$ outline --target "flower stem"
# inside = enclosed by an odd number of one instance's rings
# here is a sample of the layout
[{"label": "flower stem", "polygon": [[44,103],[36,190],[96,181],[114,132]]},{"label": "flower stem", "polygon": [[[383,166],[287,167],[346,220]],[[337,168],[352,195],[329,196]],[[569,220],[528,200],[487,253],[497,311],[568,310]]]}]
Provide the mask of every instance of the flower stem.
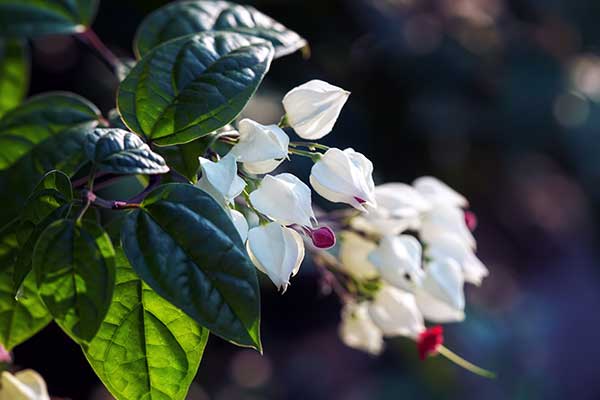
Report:
[{"label": "flower stem", "polygon": [[300,150],[293,148],[289,148],[288,150],[289,154],[292,154],[307,157],[311,159],[315,163],[320,160],[321,156],[322,157],[321,153],[312,152],[301,150]]},{"label": "flower stem", "polygon": [[316,149],[325,150],[325,151],[330,150],[328,146],[324,145],[314,142],[294,141],[296,142],[290,142],[289,145],[294,148],[299,147],[305,147],[312,151],[315,151]]},{"label": "flower stem", "polygon": [[119,59],[102,41],[92,29],[87,29],[81,33],[77,34],[77,38],[94,50],[101,60],[117,75],[119,70],[123,67],[122,63]]},{"label": "flower stem", "polygon": [[438,346],[437,352],[443,356],[457,365],[475,374],[489,379],[493,379],[496,377],[495,373],[479,367],[464,359],[444,346]]}]

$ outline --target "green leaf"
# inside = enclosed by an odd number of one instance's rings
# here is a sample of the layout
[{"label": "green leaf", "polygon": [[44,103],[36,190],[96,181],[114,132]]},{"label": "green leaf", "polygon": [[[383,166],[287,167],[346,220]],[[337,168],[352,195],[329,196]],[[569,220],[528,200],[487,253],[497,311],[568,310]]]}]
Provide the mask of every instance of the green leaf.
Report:
[{"label": "green leaf", "polygon": [[7,113],[0,121],[0,147],[2,151],[0,155],[0,169],[5,169],[16,163],[19,159],[36,150],[36,147],[74,127],[96,125],[100,116],[99,110],[90,102],[79,96],[67,93],[51,93],[33,97],[19,107]]},{"label": "green leaf", "polygon": [[85,148],[88,159],[94,163],[97,171],[120,174],[160,174],[168,172],[169,168],[162,156],[152,151],[148,145],[137,135],[121,129],[107,129],[97,128],[88,138]]},{"label": "green leaf", "polygon": [[83,32],[86,28],[90,26],[97,10],[98,0],[0,0],[0,36],[31,36],[48,34],[71,33]]},{"label": "green leaf", "polygon": [[195,33],[210,31],[229,31],[259,37],[271,42],[275,50],[275,57],[280,57],[292,53],[307,45],[306,40],[276,21],[252,7],[223,1],[192,0],[175,2],[169,4],[157,10],[144,19],[137,32],[134,44],[134,50],[139,57],[144,56],[153,48],[169,40]]},{"label": "green leaf", "polygon": [[90,341],[98,331],[111,303],[115,280],[115,252],[109,237],[101,227],[89,221],[77,222],[64,219],[55,222],[46,228],[39,238],[33,253],[33,269],[41,298],[52,315],[61,328],[76,340]]},{"label": "green leaf", "polygon": [[29,54],[25,43],[20,40],[8,39],[0,40],[0,92],[3,96],[0,96],[0,116],[9,110],[19,105],[27,93],[29,82],[29,73],[30,69],[29,62]]},{"label": "green leaf", "polygon": [[13,223],[0,232],[0,343],[9,351],[41,330],[51,321],[51,317],[38,295],[32,273],[25,279],[20,296],[17,301],[13,287],[14,262],[18,248],[15,231],[15,224]]},{"label": "green leaf", "polygon": [[46,227],[55,221],[66,217],[71,207],[73,196],[70,179],[63,172],[54,170],[47,173],[38,184],[23,207],[17,231],[17,239],[21,246],[17,258],[14,269],[14,293],[16,293],[25,278],[32,268],[31,262],[34,247],[40,235]]},{"label": "green leaf", "polygon": [[185,143],[206,135],[228,124],[240,113],[255,92],[269,68],[274,50],[269,42],[256,38],[228,32],[208,32],[203,34],[187,36],[170,41],[149,52],[132,70],[120,87],[118,97],[118,109],[126,125],[134,132],[144,135],[158,145],[168,145]]},{"label": "green leaf", "polygon": [[0,154],[0,165],[12,164],[10,168],[0,171],[0,227],[19,215],[24,203],[39,180],[47,171],[58,169],[71,176],[85,161],[85,154],[83,148],[87,135],[98,124],[99,114],[98,110],[86,100],[74,95],[63,93],[52,93],[32,98],[20,106],[6,114],[0,121],[0,146],[3,150]]},{"label": "green leaf", "polygon": [[141,278],[160,295],[182,310],[200,324],[215,334],[238,345],[261,348],[259,331],[260,317],[260,296],[255,269],[250,261],[237,231],[226,212],[209,194],[189,184],[165,184],[154,190],[142,203],[142,208],[131,212],[124,223],[121,237],[125,252],[133,267]]},{"label": "green leaf", "polygon": [[115,398],[120,400],[137,399],[158,399],[183,400],[196,373],[210,332],[202,328],[188,316],[156,293],[137,276],[120,248],[117,255],[116,285],[112,303],[107,315],[96,336],[87,346],[83,346],[85,355],[96,373]]},{"label": "green leaf", "polygon": [[172,146],[162,147],[157,150],[164,155],[169,165],[178,172],[194,183],[197,181],[197,177],[200,166],[199,157],[204,155],[206,151],[211,138],[207,137],[204,137],[188,143]]}]

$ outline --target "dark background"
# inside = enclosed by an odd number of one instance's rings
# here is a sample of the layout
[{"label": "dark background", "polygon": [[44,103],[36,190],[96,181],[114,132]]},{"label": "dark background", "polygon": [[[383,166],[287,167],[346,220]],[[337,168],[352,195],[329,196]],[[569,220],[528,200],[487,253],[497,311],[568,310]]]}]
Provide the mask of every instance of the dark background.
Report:
[{"label": "dark background", "polygon": [[[479,219],[479,255],[492,272],[481,288],[468,287],[466,322],[447,326],[446,344],[465,358],[499,373],[496,381],[476,377],[439,357],[420,363],[413,344],[406,339],[389,340],[385,354],[377,358],[346,348],[338,339],[339,305],[335,298],[320,295],[316,273],[307,262],[282,297],[269,282],[263,286],[263,357],[252,351],[240,350],[212,336],[189,399],[326,399],[343,400],[382,399],[599,399],[600,395],[598,331],[600,323],[597,307],[600,302],[597,250],[600,161],[600,59],[595,56],[600,44],[600,2],[593,0],[266,0],[247,2],[305,36],[311,44],[312,57],[306,60],[298,53],[275,61],[255,103],[246,112],[263,124],[276,122],[281,114],[279,101],[289,88],[318,77],[353,92],[334,130],[323,142],[340,147],[353,146],[375,162],[376,181],[410,181],[424,174],[436,175],[466,195]],[[50,37],[33,41],[32,94],[50,90],[70,90],[87,97],[107,112],[113,107],[117,81],[89,50],[70,37]],[[14,352],[18,364],[38,370],[47,379],[52,395],[81,399],[108,399],[78,348],[53,325]],[[165,2],[142,0],[103,0],[93,29],[120,56],[131,56],[131,40],[142,17]],[[305,178],[309,165],[300,160],[288,166]]]}]

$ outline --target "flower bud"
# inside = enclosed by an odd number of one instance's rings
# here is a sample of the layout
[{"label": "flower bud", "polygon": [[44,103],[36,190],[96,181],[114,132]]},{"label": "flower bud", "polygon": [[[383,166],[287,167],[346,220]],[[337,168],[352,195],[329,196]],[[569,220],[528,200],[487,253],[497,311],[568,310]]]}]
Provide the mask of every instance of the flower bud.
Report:
[{"label": "flower bud", "polygon": [[425,269],[425,276],[420,287],[416,288],[415,293],[416,302],[424,317],[430,321],[439,323],[463,321],[464,317],[464,310],[465,302],[463,288],[464,283],[460,267],[453,259],[447,259],[442,262],[429,262]]},{"label": "flower bud", "polygon": [[243,163],[244,169],[250,173],[257,174],[269,173],[278,167],[281,162],[288,156],[288,152],[289,138],[285,132],[276,125],[262,125],[250,119],[242,119],[239,124],[239,142],[231,149],[231,153],[235,155],[238,161]]},{"label": "flower bud", "polygon": [[420,360],[425,360],[428,356],[432,356],[437,354],[439,347],[443,345],[444,340],[443,335],[443,330],[442,326],[437,325],[429,328],[419,334],[417,341],[417,347]]},{"label": "flower bud", "polygon": [[346,203],[362,211],[366,211],[366,206],[375,207],[374,184],[372,176],[373,165],[366,157],[350,148],[343,150],[331,147],[313,166],[311,170],[310,181],[316,192],[329,201]]},{"label": "flower bud", "polygon": [[336,245],[336,238],[335,234],[331,228],[327,226],[323,226],[315,229],[309,228],[305,228],[306,233],[310,237],[312,241],[314,246],[320,249],[328,249]]},{"label": "flower bud", "polygon": [[408,290],[420,285],[423,275],[423,271],[421,267],[422,248],[420,242],[414,237],[407,235],[401,235],[399,236],[385,236],[381,241],[378,248],[369,255],[369,259],[376,267],[384,280],[393,286],[402,289]]},{"label": "flower bud", "polygon": [[199,188],[207,192],[221,204],[228,204],[232,202],[234,198],[241,194],[246,184],[244,180],[237,175],[237,165],[235,156],[229,153],[217,162],[214,162],[205,158],[199,157],[200,164],[202,172],[202,176],[196,184]]},{"label": "flower bud", "polygon": [[373,322],[369,316],[367,303],[347,303],[342,310],[342,319],[339,331],[340,338],[347,346],[376,355],[380,354],[383,349],[383,335],[381,331]]},{"label": "flower bud", "polygon": [[377,293],[374,300],[369,305],[369,314],[374,323],[380,328],[385,336],[405,336],[415,338],[424,330],[424,321],[415,301],[415,297],[410,293],[396,288],[392,286],[384,285]]},{"label": "flower bud", "polygon": [[295,231],[289,228],[282,226],[275,222],[251,229],[248,234],[247,249],[249,255],[256,268],[268,275],[277,288],[285,292],[289,284],[290,277],[295,275],[299,269],[305,253],[304,244],[300,235]]},{"label": "flower bud", "polygon": [[309,187],[292,174],[287,173],[283,173],[275,176],[266,175],[258,188],[250,194],[250,201],[256,210],[283,225],[291,225],[295,224],[306,227],[312,227],[316,220],[312,207],[311,198],[311,192]]},{"label": "flower bud", "polygon": [[332,129],[340,113],[350,94],[349,92],[320,80],[312,80],[289,91],[283,99],[283,105],[286,113],[287,121],[300,137],[307,140],[316,140],[321,138],[328,134]]},{"label": "flower bud", "polygon": [[6,371],[2,372],[1,376],[0,399],[5,400],[50,400],[45,381],[38,373],[30,369],[25,369],[14,374],[14,375]]}]

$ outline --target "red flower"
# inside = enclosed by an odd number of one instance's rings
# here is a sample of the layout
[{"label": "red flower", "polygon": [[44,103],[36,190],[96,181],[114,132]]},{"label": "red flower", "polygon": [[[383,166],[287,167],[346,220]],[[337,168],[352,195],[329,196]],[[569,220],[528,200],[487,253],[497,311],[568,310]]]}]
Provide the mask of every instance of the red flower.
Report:
[{"label": "red flower", "polygon": [[435,355],[438,349],[443,343],[443,330],[442,326],[437,326],[431,327],[420,333],[417,342],[417,347],[420,359],[425,360],[428,356]]}]

